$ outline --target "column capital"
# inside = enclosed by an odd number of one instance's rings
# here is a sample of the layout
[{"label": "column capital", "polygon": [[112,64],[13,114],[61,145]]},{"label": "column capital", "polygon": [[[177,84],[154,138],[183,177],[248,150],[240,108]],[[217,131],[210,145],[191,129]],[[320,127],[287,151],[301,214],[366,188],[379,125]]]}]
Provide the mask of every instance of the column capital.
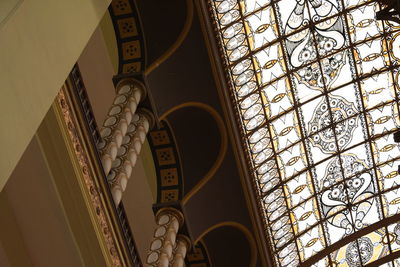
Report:
[{"label": "column capital", "polygon": [[147,89],[143,82],[131,77],[125,77],[118,81],[118,83],[114,86],[117,94],[120,89],[121,88],[126,85],[134,86],[139,90],[140,90],[141,95],[140,102],[142,102],[147,96]]},{"label": "column capital", "polygon": [[178,242],[182,242],[185,243],[187,250],[190,250],[191,248],[191,241],[189,237],[185,235],[181,234],[178,234],[177,239]]},{"label": "column capital", "polygon": [[148,109],[144,108],[139,108],[137,112],[146,117],[149,123],[149,128],[150,130],[154,128],[156,124],[156,119],[154,113]]},{"label": "column capital", "polygon": [[162,219],[164,215],[171,215],[175,217],[178,221],[179,223],[179,227],[182,227],[184,223],[184,217],[183,213],[175,208],[171,207],[166,207],[159,209],[156,214],[156,217],[157,223]]}]

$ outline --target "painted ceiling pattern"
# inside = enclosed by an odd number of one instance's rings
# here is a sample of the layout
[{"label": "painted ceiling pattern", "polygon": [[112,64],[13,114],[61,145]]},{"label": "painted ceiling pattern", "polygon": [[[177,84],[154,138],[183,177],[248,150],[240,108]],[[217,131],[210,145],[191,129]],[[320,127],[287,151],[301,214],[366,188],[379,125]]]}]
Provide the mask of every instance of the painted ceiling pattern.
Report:
[{"label": "painted ceiling pattern", "polygon": [[[400,26],[375,20],[375,14],[380,8],[376,2],[353,0],[210,0],[211,14],[216,23],[224,59],[250,158],[270,245],[278,266],[296,266],[306,263],[315,266],[363,266],[400,250],[400,224],[386,225],[359,238],[320,258],[314,256],[347,237],[375,223],[400,213],[399,177],[396,163],[400,155],[400,146],[393,141],[392,133],[400,127],[399,112],[398,66],[400,59]],[[384,266],[400,266],[400,261],[392,260]]]}]

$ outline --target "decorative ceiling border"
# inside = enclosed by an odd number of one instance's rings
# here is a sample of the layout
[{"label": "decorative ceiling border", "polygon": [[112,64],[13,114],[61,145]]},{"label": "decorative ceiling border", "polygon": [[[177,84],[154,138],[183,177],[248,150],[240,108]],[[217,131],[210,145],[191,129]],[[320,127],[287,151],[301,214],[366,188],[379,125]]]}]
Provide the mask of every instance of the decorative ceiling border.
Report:
[{"label": "decorative ceiling border", "polygon": [[98,186],[95,180],[84,145],[77,126],[76,119],[73,114],[72,106],[66,89],[64,85],[56,97],[56,106],[62,117],[64,126],[68,135],[69,140],[72,143],[73,151],[79,164],[86,188],[86,192],[89,197],[92,204],[92,208],[95,212],[96,216],[96,221],[101,229],[102,238],[106,244],[108,256],[111,258],[113,266],[123,266],[124,261],[118,252],[118,248],[116,238],[113,234],[111,223],[108,220],[108,215],[103,203],[102,197],[99,192]]},{"label": "decorative ceiling border", "polygon": [[216,82],[217,88],[219,92],[223,109],[224,115],[227,120],[228,131],[234,143],[234,152],[237,160],[246,200],[255,232],[255,236],[261,262],[263,266],[275,266],[273,259],[273,255],[271,254],[269,241],[266,235],[266,231],[267,227],[261,215],[264,211],[260,204],[260,196],[254,192],[253,188],[256,186],[255,182],[250,171],[252,167],[248,153],[246,153],[245,140],[243,140],[243,129],[235,122],[240,121],[239,111],[233,104],[234,97],[230,82],[230,78],[227,74],[227,65],[222,55],[220,50],[222,46],[221,41],[218,37],[218,32],[217,25],[210,19],[209,15],[212,11],[212,0],[196,1],[200,12],[200,20],[210,57],[213,72]]},{"label": "decorative ceiling border", "polygon": [[97,149],[97,145],[101,137],[100,136],[93,113],[81,75],[78,65],[75,65],[66,81],[66,93],[71,101],[72,106],[71,107],[76,117],[79,128],[82,132],[83,141],[87,144],[87,151],[91,164],[95,170],[95,177],[105,198],[105,204],[108,209],[111,221],[118,238],[122,238],[122,245],[125,258],[130,258],[131,263],[135,266],[141,266],[140,258],[136,246],[129,224],[125,223],[127,219],[123,204],[122,202],[117,206],[114,205],[109,185],[104,173]]},{"label": "decorative ceiling border", "polygon": [[157,203],[177,202],[181,200],[183,196],[183,174],[178,149],[172,130],[167,121],[164,120],[160,122],[160,128],[150,132],[148,140],[152,153],[157,176]]},{"label": "decorative ceiling border", "polygon": [[119,56],[118,71],[119,74],[140,73],[144,71],[146,67],[146,58],[145,39],[137,7],[133,0],[113,0],[109,8],[109,12],[113,23],[118,49],[118,58]]},{"label": "decorative ceiling border", "polygon": [[[246,189],[251,197],[256,200],[260,198],[255,189],[255,193],[248,189],[255,188],[255,183],[248,172],[253,169],[250,158],[247,154],[243,154],[242,151],[246,151],[247,148],[242,144],[246,143],[241,139],[243,129],[238,124],[241,120],[237,107],[232,104],[234,99],[233,91],[230,84],[230,77],[226,74],[227,66],[220,50],[222,46],[222,42],[219,36],[215,23],[209,19],[208,13],[212,13],[211,0],[207,0],[206,3],[201,2],[200,6],[202,13],[203,25],[207,30],[207,39],[210,51],[214,59],[214,71],[216,74],[219,85],[223,87],[222,94],[225,102],[224,107],[230,111],[228,115],[231,119],[231,126],[234,130],[234,137],[236,144],[236,148],[243,147],[237,152],[243,157],[242,162],[242,168],[244,168],[245,176],[248,187]],[[354,241],[359,237],[374,230],[387,226],[391,223],[398,221],[398,214],[373,224],[354,234],[348,236],[344,239],[319,252],[302,263],[302,266],[310,266],[314,264],[325,256],[344,245]],[[366,265],[367,266],[376,266],[387,262],[399,256],[400,252],[395,252],[396,255],[389,254],[379,260]],[[271,252],[269,248],[264,245],[270,243],[267,239],[265,244],[261,244],[263,248],[263,252],[268,256],[266,257],[268,266],[274,266],[276,264],[267,259],[272,259]],[[258,217],[256,212],[256,217],[261,218],[265,213],[258,200],[252,203],[254,212],[258,210]],[[265,220],[258,221],[258,229],[260,233],[267,235]]]},{"label": "decorative ceiling border", "polygon": [[97,142],[98,135],[90,106],[84,105],[88,103],[83,95],[85,92],[80,75],[78,67],[74,66],[73,70],[60,91],[54,103],[56,113],[60,126],[65,133],[64,137],[71,153],[71,160],[75,161],[80,177],[80,182],[82,186],[82,192],[87,200],[88,210],[90,211],[94,225],[97,230],[97,235],[105,257],[112,266],[142,266],[136,246],[129,228],[126,228],[126,217],[122,204],[117,207],[115,205],[106,179],[104,173],[95,143]]},{"label": "decorative ceiling border", "polygon": [[209,43],[212,47],[211,51],[214,55],[214,61],[216,65],[216,68],[219,68],[219,80],[223,85],[221,86],[225,89],[223,93],[224,103],[227,109],[230,109],[230,121],[236,135],[235,140],[237,152],[241,155],[241,168],[245,175],[244,179],[247,188],[246,192],[251,199],[252,213],[257,225],[258,235],[256,234],[258,244],[262,249],[261,258],[267,265],[265,266],[276,266],[274,259],[274,255],[271,249],[273,245],[270,241],[268,229],[265,218],[266,218],[266,214],[264,208],[261,204],[262,203],[261,196],[257,188],[257,184],[251,172],[254,168],[250,154],[245,152],[248,150],[244,136],[246,136],[243,128],[240,123],[242,120],[240,111],[236,105],[234,105],[235,101],[234,89],[229,74],[230,69],[224,56],[223,48],[224,46],[223,40],[220,38],[218,25],[211,19],[209,14],[213,14],[213,0],[207,0],[203,7],[203,18],[205,23],[210,30],[208,39]]}]

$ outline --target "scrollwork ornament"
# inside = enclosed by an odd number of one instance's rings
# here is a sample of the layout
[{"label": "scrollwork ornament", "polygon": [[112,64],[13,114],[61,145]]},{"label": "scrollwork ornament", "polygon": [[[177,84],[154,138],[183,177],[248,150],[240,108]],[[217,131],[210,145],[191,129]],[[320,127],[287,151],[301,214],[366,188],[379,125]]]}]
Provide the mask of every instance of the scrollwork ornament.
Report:
[{"label": "scrollwork ornament", "polygon": [[[357,127],[358,117],[354,116],[358,112],[354,105],[354,104],[347,101],[342,97],[330,95],[329,100],[329,106],[326,97],[318,104],[314,111],[312,119],[308,124],[308,131],[311,133],[317,133],[311,138],[311,142],[325,153],[335,153],[337,149],[342,149],[348,145],[352,139],[355,128]],[[332,123],[332,119],[335,124],[334,128],[330,127]],[[336,139],[338,143],[339,148],[336,147]]]},{"label": "scrollwork ornament", "polygon": [[[344,28],[344,24],[340,16],[328,19],[325,19],[338,13],[337,7],[331,2],[327,0],[309,0],[311,20],[316,24],[312,27],[306,27],[311,22],[306,8],[307,4],[304,0],[296,0],[296,4],[285,25],[284,32],[287,37],[285,41],[287,52],[289,56],[289,62],[292,68],[300,68],[306,66],[294,74],[300,83],[304,83],[312,89],[321,90],[325,87],[329,87],[337,78],[341,69],[345,64],[346,52],[344,51],[331,55],[336,50],[338,50],[345,46]],[[316,62],[317,58],[321,58],[320,63]]]},{"label": "scrollwork ornament", "polygon": [[371,240],[367,237],[362,237],[356,241],[351,242],[347,248],[346,251],[346,261],[350,267],[351,266],[357,267],[365,264],[372,258],[374,245],[373,244]]},{"label": "scrollwork ornament", "polygon": [[[365,225],[363,221],[370,209],[373,203],[372,195],[376,192],[372,180],[372,175],[366,169],[365,163],[354,155],[349,154],[347,155],[341,155],[341,163],[339,158],[332,159],[328,164],[324,177],[321,181],[321,187],[323,192],[321,196],[322,211],[325,217],[329,218],[328,222],[337,227],[344,229],[346,234],[348,235],[360,229]],[[342,167],[345,176],[351,178],[342,183]],[[351,205],[350,209],[346,208]]]}]

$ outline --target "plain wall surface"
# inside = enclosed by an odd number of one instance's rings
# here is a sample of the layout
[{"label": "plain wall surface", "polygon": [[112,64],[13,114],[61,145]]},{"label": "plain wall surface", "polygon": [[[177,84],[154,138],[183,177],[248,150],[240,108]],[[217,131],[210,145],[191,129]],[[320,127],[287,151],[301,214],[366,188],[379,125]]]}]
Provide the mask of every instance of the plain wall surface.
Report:
[{"label": "plain wall surface", "polygon": [[4,152],[0,157],[0,190],[2,189],[21,156],[48,110],[53,100],[104,14],[111,0],[23,0],[0,28],[0,123],[1,127],[0,134],[0,144]]},{"label": "plain wall surface", "polygon": [[[80,254],[72,234],[50,174],[36,138],[33,138],[4,189],[0,194],[0,213],[4,216],[0,221],[0,238],[5,254],[0,253],[0,263],[9,261],[12,266],[28,267],[33,266],[55,266],[60,267],[83,266]],[[6,257],[1,260],[1,254]]]},{"label": "plain wall surface", "polygon": [[78,60],[78,64],[86,90],[87,91],[97,124],[100,129],[106,117],[108,111],[112,104],[115,97],[115,90],[112,79],[115,74],[114,69],[109,56],[107,47],[101,30],[98,26]]}]

